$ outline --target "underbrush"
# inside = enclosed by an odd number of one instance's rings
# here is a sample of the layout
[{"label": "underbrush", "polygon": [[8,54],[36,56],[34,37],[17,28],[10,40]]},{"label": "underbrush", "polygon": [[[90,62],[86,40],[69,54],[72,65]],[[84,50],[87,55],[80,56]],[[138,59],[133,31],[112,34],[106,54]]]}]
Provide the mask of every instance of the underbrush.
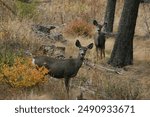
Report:
[{"label": "underbrush", "polygon": [[0,99],[9,99],[15,95],[18,94],[18,96],[21,92],[20,91],[30,92],[31,90],[39,85],[41,85],[46,82],[47,82],[47,78],[45,78],[45,76],[48,72],[49,71],[45,68],[39,68],[31,63],[32,62],[31,57],[27,56],[27,52],[32,53],[39,49],[39,45],[40,46],[42,41],[32,32],[31,27],[31,23],[28,21],[24,20],[20,21],[16,19],[17,20],[11,20],[10,18],[10,20],[2,22],[2,26],[0,28],[0,88],[1,88],[0,92],[1,94]]},{"label": "underbrush", "polygon": [[[46,68],[42,67],[40,68],[32,64],[31,61],[32,61],[31,58],[29,58],[15,57],[12,63],[11,64],[7,63],[1,63],[0,72],[0,87],[5,87],[5,93],[7,94],[5,98],[4,93],[3,95],[4,91],[1,92],[1,95],[4,96],[4,99],[8,97],[10,98],[12,94],[13,95],[16,94],[20,92],[20,90],[24,91],[27,90],[31,90],[32,88],[42,84],[46,82],[47,82],[47,78],[45,78],[45,76],[48,72],[48,70]],[[9,94],[6,93],[10,92],[9,93]],[[2,98],[1,96],[0,98]]]},{"label": "underbrush", "polygon": [[69,34],[70,35],[83,36],[87,36],[92,37],[93,33],[93,26],[84,20],[82,19],[76,19],[74,20],[68,24],[66,28],[65,29],[65,33]]},{"label": "underbrush", "polygon": [[1,70],[1,75],[0,79],[1,83],[7,84],[11,87],[15,88],[26,87],[30,87],[35,85],[41,82],[44,82],[45,81],[45,77],[44,77],[48,72],[48,70],[47,69],[43,67],[39,68],[34,66],[31,62],[33,60],[26,58],[27,59],[21,58],[15,58],[14,63],[12,65],[4,64],[2,65]]},{"label": "underbrush", "polygon": [[[143,97],[143,93],[145,94],[144,89],[143,84],[139,81],[138,77],[136,78],[131,75],[131,72],[130,74],[126,76],[122,75],[118,75],[115,73],[108,72],[99,70],[92,70],[91,68],[90,73],[85,73],[84,69],[83,71],[78,74],[83,76],[78,77],[75,81],[72,81],[77,83],[73,85],[77,87],[82,87],[81,89],[83,92],[84,97],[88,99],[105,100],[133,100],[145,98]],[[78,85],[80,84],[81,86]],[[92,96],[89,96],[90,95]]]},{"label": "underbrush", "polygon": [[32,18],[34,16],[35,17],[36,16],[35,13],[37,12],[35,12],[37,5],[35,2],[36,2],[36,0],[32,0],[32,2],[31,3],[27,3],[22,1],[18,1],[18,0],[15,2],[16,8],[17,13],[20,18]]},{"label": "underbrush", "polygon": [[128,80],[117,79],[119,80],[107,79],[109,80],[104,80],[102,84],[104,85],[99,87],[101,87],[99,91],[97,92],[99,95],[98,97],[102,99],[110,99],[125,100],[131,100],[140,99],[142,88],[140,88],[140,86],[141,84],[136,81],[131,80],[131,82],[128,78]]}]

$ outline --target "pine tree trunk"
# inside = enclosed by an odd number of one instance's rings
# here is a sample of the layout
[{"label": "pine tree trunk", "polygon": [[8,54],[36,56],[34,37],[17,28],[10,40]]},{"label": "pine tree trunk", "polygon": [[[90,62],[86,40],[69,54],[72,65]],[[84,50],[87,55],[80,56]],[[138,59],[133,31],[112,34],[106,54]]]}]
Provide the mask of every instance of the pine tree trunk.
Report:
[{"label": "pine tree trunk", "polygon": [[113,32],[113,26],[114,20],[115,10],[116,4],[116,0],[107,0],[107,4],[105,18],[105,22],[107,22],[107,24],[105,28],[104,28],[106,32]]},{"label": "pine tree trunk", "polygon": [[111,57],[108,63],[112,65],[112,66],[119,67],[123,67],[127,65],[132,65],[133,63],[133,40],[135,29],[137,16],[138,14],[139,5],[141,0],[125,0],[123,9],[122,14],[120,21],[118,30],[118,34],[115,41],[114,47],[112,52]]}]

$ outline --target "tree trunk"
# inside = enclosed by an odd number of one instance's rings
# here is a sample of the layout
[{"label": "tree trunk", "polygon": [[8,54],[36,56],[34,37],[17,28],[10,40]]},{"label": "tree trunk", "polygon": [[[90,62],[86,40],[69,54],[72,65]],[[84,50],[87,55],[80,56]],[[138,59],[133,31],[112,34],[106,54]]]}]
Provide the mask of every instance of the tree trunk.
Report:
[{"label": "tree trunk", "polygon": [[133,63],[133,40],[135,29],[137,16],[138,14],[139,5],[141,0],[125,0],[123,9],[119,25],[118,32],[115,42],[113,50],[111,56],[110,61],[109,59],[108,63],[115,67],[123,67],[127,65],[132,65]]},{"label": "tree trunk", "polygon": [[107,22],[107,24],[105,28],[104,28],[106,32],[113,32],[113,26],[114,20],[115,10],[116,4],[116,0],[107,0],[107,4],[105,18],[105,22]]}]

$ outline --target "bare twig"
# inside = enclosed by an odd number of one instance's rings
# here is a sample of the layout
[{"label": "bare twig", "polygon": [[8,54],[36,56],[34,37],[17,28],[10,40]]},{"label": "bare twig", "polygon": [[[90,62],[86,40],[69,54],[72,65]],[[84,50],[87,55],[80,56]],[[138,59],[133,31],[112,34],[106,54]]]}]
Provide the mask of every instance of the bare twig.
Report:
[{"label": "bare twig", "polygon": [[95,64],[88,61],[87,63],[87,60],[84,64],[89,67],[94,68],[92,69],[104,70],[116,73],[121,75],[123,73],[119,70],[105,67],[101,65]]},{"label": "bare twig", "polygon": [[4,7],[5,6],[13,15],[17,16],[16,12],[13,10],[12,9],[12,8],[7,5],[4,1],[0,0],[0,1]]}]

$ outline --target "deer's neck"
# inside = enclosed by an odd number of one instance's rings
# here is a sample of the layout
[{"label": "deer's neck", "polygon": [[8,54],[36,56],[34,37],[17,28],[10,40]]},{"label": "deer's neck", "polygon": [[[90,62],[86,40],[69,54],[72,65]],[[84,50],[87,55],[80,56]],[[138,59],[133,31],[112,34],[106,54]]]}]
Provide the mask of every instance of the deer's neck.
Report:
[{"label": "deer's neck", "polygon": [[83,62],[84,58],[79,55],[77,59],[77,66],[80,67],[81,67]]},{"label": "deer's neck", "polygon": [[77,59],[81,61],[82,63],[84,59],[84,57],[83,57],[79,54]]}]

